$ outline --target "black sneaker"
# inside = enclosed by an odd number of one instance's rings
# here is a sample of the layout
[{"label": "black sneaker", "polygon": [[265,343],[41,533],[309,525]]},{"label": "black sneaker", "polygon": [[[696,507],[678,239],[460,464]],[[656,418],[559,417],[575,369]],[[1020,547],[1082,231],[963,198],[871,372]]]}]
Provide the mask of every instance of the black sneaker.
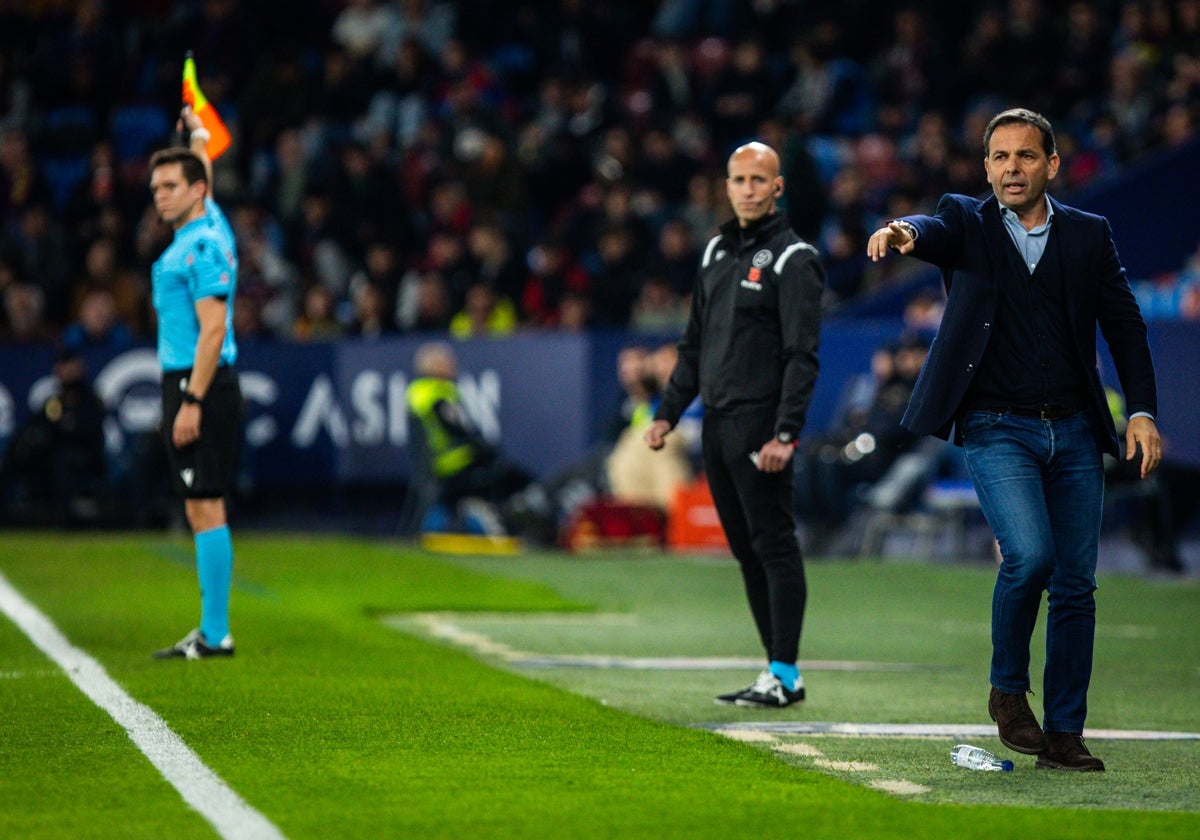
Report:
[{"label": "black sneaker", "polygon": [[802,678],[799,679],[794,690],[790,690],[783,686],[779,678],[769,671],[764,671],[752,686],[735,699],[734,704],[741,707],[758,708],[782,708],[805,699],[805,691]]},{"label": "black sneaker", "polygon": [[154,652],[153,657],[157,659],[169,659],[180,658],[190,660],[195,660],[214,657],[230,657],[234,655],[234,646],[232,637],[228,634],[216,647],[208,645],[200,631],[197,629],[192,631],[174,646]]},{"label": "black sneaker", "polygon": [[766,677],[770,675],[770,671],[764,670],[756,679],[754,683],[741,689],[731,692],[719,695],[713,699],[717,704],[728,705],[735,705],[739,698],[752,692],[756,685]]}]

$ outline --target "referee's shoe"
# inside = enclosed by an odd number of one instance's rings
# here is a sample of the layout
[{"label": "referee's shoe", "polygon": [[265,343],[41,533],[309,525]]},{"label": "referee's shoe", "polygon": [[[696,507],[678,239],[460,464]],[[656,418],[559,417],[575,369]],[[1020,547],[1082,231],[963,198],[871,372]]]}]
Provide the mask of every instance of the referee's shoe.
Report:
[{"label": "referee's shoe", "polygon": [[180,658],[190,660],[195,660],[216,657],[232,657],[235,651],[232,636],[226,635],[217,646],[210,646],[201,633],[199,629],[195,629],[174,646],[154,652],[153,657],[157,659],[171,659]]}]

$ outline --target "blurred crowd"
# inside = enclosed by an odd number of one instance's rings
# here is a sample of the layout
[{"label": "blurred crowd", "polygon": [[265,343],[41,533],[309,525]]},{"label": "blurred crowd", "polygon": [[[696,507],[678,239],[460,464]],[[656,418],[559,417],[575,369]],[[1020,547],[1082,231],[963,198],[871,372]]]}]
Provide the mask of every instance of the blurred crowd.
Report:
[{"label": "blurred crowd", "polygon": [[812,4],[798,0],[471,0],[297,0],[286,5],[221,0],[0,0],[0,339],[21,344],[67,338],[74,346],[119,344],[154,334],[147,271],[171,234],[154,219],[146,191],[148,153],[173,141],[183,55],[194,50],[202,88],[234,133],[235,146],[216,163],[215,192],[237,229],[241,259],[236,328],[240,336],[304,341],[416,331],[448,331],[454,335],[501,334],[525,327],[582,329],[599,325],[667,335],[682,325],[698,251],[727,213],[721,166],[732,146],[755,135],[782,151],[792,225],[826,255],[830,309],[888,282],[898,263],[868,267],[864,239],[880,220],[931,206],[943,191],[980,192],[982,125],[998,109],[1018,102],[1050,115],[1058,130],[1066,188],[1196,134],[1200,84],[1200,0],[1117,2],[957,2]]}]

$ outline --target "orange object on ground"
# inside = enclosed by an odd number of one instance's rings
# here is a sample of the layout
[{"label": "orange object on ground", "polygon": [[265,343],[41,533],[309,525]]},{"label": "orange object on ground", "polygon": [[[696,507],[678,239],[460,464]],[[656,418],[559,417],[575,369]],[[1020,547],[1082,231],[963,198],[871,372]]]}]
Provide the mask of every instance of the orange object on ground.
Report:
[{"label": "orange object on ground", "polygon": [[700,474],[692,482],[677,489],[668,510],[667,525],[667,545],[671,550],[682,552],[729,553],[729,548],[706,479]]}]

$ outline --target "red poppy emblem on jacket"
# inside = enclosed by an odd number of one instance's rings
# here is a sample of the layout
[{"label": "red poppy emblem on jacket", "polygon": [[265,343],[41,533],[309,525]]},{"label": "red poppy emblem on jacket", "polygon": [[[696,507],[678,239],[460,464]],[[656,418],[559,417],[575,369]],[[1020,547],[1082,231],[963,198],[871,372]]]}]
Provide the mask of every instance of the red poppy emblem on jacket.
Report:
[{"label": "red poppy emblem on jacket", "polygon": [[761,269],[754,267],[749,270],[748,275],[748,280],[751,282],[756,283],[760,282],[761,274]]}]

